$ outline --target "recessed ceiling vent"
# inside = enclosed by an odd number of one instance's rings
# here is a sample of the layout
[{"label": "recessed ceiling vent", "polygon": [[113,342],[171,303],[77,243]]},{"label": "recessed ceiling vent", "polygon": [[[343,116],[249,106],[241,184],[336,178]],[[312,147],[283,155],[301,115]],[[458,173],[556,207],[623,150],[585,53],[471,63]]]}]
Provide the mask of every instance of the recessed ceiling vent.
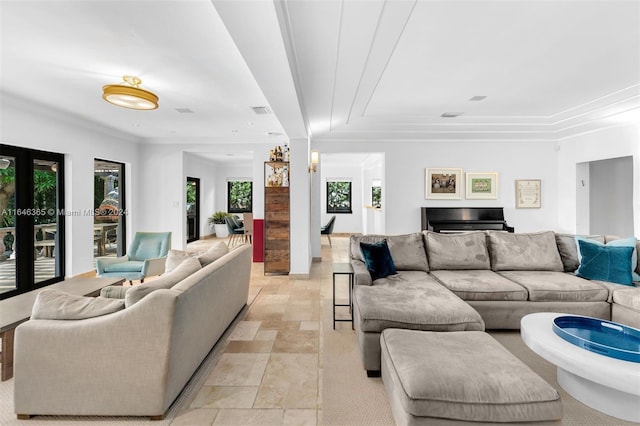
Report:
[{"label": "recessed ceiling vent", "polygon": [[191,109],[187,108],[175,108],[175,110],[179,113],[183,114],[188,113],[193,113],[193,111]]},{"label": "recessed ceiling vent", "polygon": [[454,118],[459,116],[463,114],[463,112],[446,112],[442,114],[441,113],[441,117],[448,118]]},{"label": "recessed ceiling vent", "polygon": [[269,107],[265,106],[254,106],[250,108],[254,111],[254,113],[258,115],[262,115],[271,114],[272,112]]},{"label": "recessed ceiling vent", "polygon": [[487,96],[483,95],[477,95],[470,98],[469,101],[481,101],[485,99],[486,99]]}]

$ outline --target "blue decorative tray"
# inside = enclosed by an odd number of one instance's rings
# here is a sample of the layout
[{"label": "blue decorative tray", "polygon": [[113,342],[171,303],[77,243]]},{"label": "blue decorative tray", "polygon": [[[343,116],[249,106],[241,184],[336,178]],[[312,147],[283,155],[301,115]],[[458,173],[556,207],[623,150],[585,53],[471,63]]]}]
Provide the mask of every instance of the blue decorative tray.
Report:
[{"label": "blue decorative tray", "polygon": [[640,330],[613,322],[588,317],[574,316],[559,316],[553,320],[553,330],[556,335],[577,346],[595,353],[610,357],[633,362],[640,363]]}]

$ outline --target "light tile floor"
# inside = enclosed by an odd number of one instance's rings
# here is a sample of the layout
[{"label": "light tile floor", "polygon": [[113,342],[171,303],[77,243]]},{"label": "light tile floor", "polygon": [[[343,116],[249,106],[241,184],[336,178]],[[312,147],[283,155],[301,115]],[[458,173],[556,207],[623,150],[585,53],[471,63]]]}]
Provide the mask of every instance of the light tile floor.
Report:
[{"label": "light tile floor", "polygon": [[[346,260],[346,238],[333,238],[333,250],[327,245],[322,246],[323,262],[313,264],[309,280],[293,279],[287,276],[264,276],[263,263],[252,263],[251,287],[260,288],[260,292],[244,318],[237,325],[231,334],[224,352],[204,384],[188,407],[178,415],[171,425],[317,425],[322,423],[322,386],[321,327],[322,291],[331,291],[331,264],[338,259]],[[217,240],[201,240],[195,245],[190,245],[190,250],[203,248]]]}]

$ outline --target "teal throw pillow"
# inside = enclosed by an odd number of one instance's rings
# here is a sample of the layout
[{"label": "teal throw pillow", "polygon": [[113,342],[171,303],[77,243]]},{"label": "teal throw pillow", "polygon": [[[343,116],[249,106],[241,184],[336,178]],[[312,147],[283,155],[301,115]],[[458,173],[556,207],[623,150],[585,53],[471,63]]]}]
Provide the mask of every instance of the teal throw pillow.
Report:
[{"label": "teal throw pillow", "polygon": [[373,281],[377,279],[392,275],[397,273],[395,267],[394,263],[389,250],[386,239],[379,242],[373,243],[368,243],[360,242],[360,247],[364,261]]},{"label": "teal throw pillow", "polygon": [[581,263],[576,273],[577,276],[587,279],[604,281],[631,286],[633,286],[633,280],[631,272],[631,261],[633,250],[631,247],[604,245],[593,241],[579,240],[578,243],[582,256]]},{"label": "teal throw pillow", "polygon": [[[637,267],[638,256],[636,248],[636,244],[637,240],[635,237],[628,237],[630,238],[620,239],[608,242],[606,245],[608,246],[625,247],[632,247],[633,251],[631,261],[631,272],[633,281],[640,281],[640,276],[635,271]],[[586,240],[590,242],[594,242],[593,240],[584,238],[580,236],[576,236],[575,239],[576,239],[578,256],[580,263],[582,258],[581,250],[579,244],[579,240]],[[595,242],[600,245],[604,244],[597,242]]]}]

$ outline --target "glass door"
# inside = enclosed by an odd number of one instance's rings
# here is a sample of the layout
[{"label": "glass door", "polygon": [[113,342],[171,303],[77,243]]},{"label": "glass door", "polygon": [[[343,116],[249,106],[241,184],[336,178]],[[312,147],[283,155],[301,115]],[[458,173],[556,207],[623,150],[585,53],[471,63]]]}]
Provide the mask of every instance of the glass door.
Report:
[{"label": "glass door", "polygon": [[60,281],[64,279],[64,227],[65,223],[63,174],[64,156],[60,154],[33,150],[0,144],[0,299],[6,298]]},{"label": "glass door", "polygon": [[125,238],[126,212],[124,190],[125,184],[124,164],[106,160],[94,159],[94,227],[93,231],[94,257],[108,257],[123,256],[126,252]]},{"label": "glass door", "polygon": [[200,216],[199,201],[199,184],[200,180],[199,178],[187,177],[186,192],[186,201],[187,237],[187,243],[198,240],[200,236],[199,227],[200,221],[199,214]]},{"label": "glass door", "polygon": [[16,244],[15,211],[16,207],[15,196],[16,189],[15,174],[15,157],[11,156],[0,156],[0,212],[1,216],[0,231],[0,294],[7,292],[17,290],[16,271]]}]

